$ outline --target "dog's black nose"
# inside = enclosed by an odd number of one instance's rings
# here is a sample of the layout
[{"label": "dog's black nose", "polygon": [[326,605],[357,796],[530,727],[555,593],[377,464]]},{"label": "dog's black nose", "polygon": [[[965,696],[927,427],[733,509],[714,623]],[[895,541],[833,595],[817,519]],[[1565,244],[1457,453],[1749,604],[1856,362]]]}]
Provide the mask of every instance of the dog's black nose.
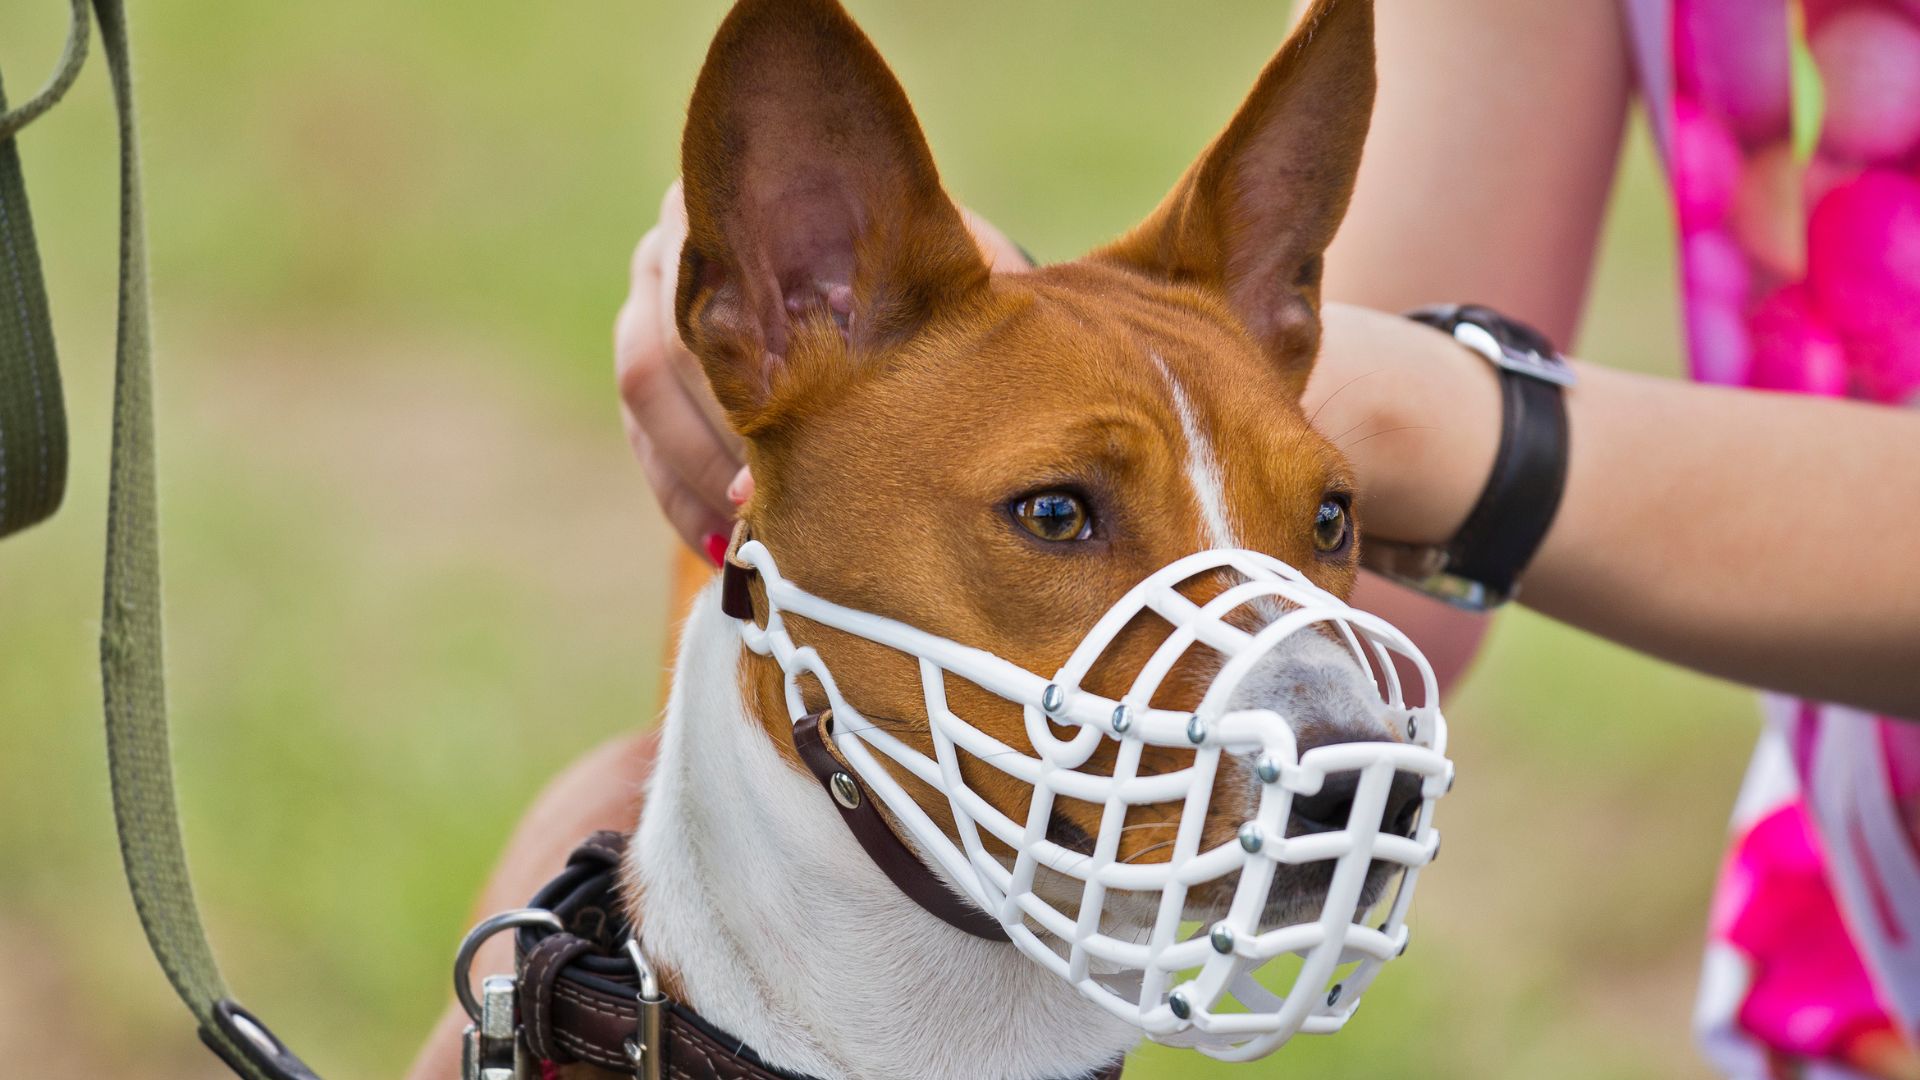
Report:
[{"label": "dog's black nose", "polygon": [[[1358,772],[1343,772],[1327,776],[1319,792],[1310,796],[1296,796],[1292,804],[1292,832],[1296,834],[1338,831],[1348,828],[1351,821],[1353,804],[1360,778]],[[1396,773],[1388,793],[1380,825],[1382,831],[1404,836],[1412,836],[1422,802],[1420,777],[1413,773],[1401,771]]]}]

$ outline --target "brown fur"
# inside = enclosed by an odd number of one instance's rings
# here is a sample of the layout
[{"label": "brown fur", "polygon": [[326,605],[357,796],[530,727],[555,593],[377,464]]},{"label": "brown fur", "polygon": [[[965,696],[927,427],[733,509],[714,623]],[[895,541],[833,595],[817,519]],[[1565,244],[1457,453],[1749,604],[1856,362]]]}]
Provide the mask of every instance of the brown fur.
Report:
[{"label": "brown fur", "polygon": [[[741,0],[721,28],[693,97],[683,152],[689,223],[676,303],[679,325],[747,446],[757,490],[744,515],[790,577],[815,594],[987,649],[1042,674],[1056,670],[1093,622],[1134,582],[1207,543],[1181,460],[1182,430],[1154,355],[1179,378],[1223,463],[1228,512],[1241,543],[1293,563],[1324,588],[1345,596],[1353,584],[1357,543],[1335,558],[1315,551],[1312,522],[1322,499],[1351,485],[1342,455],[1310,426],[1298,404],[1318,343],[1319,263],[1351,193],[1372,100],[1372,12],[1368,0],[1320,0],[1262,76],[1240,112],[1141,227],[1082,261],[992,279],[944,192],[904,94],[870,43],[833,0]],[[818,626],[794,625],[795,638],[817,648],[859,711],[927,749],[921,686],[914,660]],[[1022,494],[1063,487],[1086,495],[1099,521],[1091,540],[1049,545],[1021,531],[1005,507]],[[1013,746],[1027,745],[1019,709],[957,681],[948,690],[958,712]],[[752,657],[742,667],[750,704],[778,745],[791,746],[777,666]],[[1141,808],[1121,857],[1152,858],[1178,808]],[[1094,672],[1094,689],[1143,660],[1163,635],[1147,624],[1128,628],[1111,670]],[[1025,816],[1024,788],[971,762],[966,778],[1014,819]],[[1155,704],[1193,705],[1204,661],[1177,668]],[[1059,813],[1062,842],[1097,832],[1099,807],[1069,804]],[[1242,818],[1227,808],[1205,838],[1217,844]],[[944,800],[921,790],[922,805],[944,818]],[[1168,753],[1148,768],[1184,764]]]}]

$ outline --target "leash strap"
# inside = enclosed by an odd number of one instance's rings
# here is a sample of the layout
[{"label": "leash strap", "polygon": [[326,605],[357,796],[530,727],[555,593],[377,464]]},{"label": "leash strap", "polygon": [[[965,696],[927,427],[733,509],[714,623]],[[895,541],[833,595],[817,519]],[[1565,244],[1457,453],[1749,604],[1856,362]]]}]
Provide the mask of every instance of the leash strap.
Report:
[{"label": "leash strap", "polygon": [[[177,812],[166,718],[156,504],[149,311],[144,228],[126,20],[122,0],[92,0],[110,73],[120,146],[120,239],[117,336],[101,654],[106,734],[116,824],[129,888],[149,945],[169,981],[198,1022],[201,1039],[235,1072],[248,1080],[315,1080],[314,1074],[259,1021],[230,999],[208,943],[192,890]],[[15,135],[53,106],[74,82],[87,52],[88,0],[72,0],[72,25],[59,67],[47,86],[23,107],[0,118],[0,536],[49,517],[64,491],[67,454],[62,398],[45,291],[28,211]]]},{"label": "leash strap", "polygon": [[74,82],[85,58],[88,36],[87,0],[74,0],[69,34],[59,64],[46,86],[18,109],[7,111],[4,90],[0,87],[0,538],[49,518],[62,501],[67,469],[67,438],[62,391],[46,295],[15,134],[54,105]]}]

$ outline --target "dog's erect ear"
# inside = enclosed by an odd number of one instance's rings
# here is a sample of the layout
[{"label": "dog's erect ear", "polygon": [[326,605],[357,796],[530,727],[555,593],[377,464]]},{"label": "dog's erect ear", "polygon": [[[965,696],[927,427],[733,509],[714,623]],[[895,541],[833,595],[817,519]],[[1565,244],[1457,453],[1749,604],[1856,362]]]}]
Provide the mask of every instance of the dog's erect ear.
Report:
[{"label": "dog's erect ear", "polygon": [[725,19],[710,49],[692,98],[681,152],[689,230],[679,269],[676,320],[683,339],[700,358],[716,394],[737,428],[749,434],[765,420],[782,373],[789,367],[839,361],[906,339],[940,308],[983,284],[989,271],[938,179],[928,148],[902,89],[870,42],[835,0],[741,0]]},{"label": "dog's erect ear", "polygon": [[1220,288],[1239,317],[1280,364],[1297,389],[1304,387],[1318,345],[1321,256],[1332,239],[1351,197],[1371,114],[1375,87],[1372,0],[1316,0],[1296,30],[1265,70],[1235,117],[1145,222],[1114,244],[1092,255],[1168,280]]}]

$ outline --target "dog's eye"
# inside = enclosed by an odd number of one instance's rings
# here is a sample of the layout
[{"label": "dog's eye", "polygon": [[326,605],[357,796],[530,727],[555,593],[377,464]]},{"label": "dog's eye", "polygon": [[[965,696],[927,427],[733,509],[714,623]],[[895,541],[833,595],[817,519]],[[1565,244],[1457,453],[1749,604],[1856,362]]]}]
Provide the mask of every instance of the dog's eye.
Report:
[{"label": "dog's eye", "polygon": [[1092,534],[1092,518],[1081,499],[1069,493],[1057,491],[1046,491],[1022,497],[1011,504],[1010,510],[1015,519],[1027,532],[1040,539],[1053,542],[1085,540]]},{"label": "dog's eye", "polygon": [[1336,554],[1344,550],[1350,543],[1352,536],[1352,528],[1345,498],[1340,496],[1329,496],[1319,505],[1314,522],[1314,540],[1316,549],[1323,554]]}]

